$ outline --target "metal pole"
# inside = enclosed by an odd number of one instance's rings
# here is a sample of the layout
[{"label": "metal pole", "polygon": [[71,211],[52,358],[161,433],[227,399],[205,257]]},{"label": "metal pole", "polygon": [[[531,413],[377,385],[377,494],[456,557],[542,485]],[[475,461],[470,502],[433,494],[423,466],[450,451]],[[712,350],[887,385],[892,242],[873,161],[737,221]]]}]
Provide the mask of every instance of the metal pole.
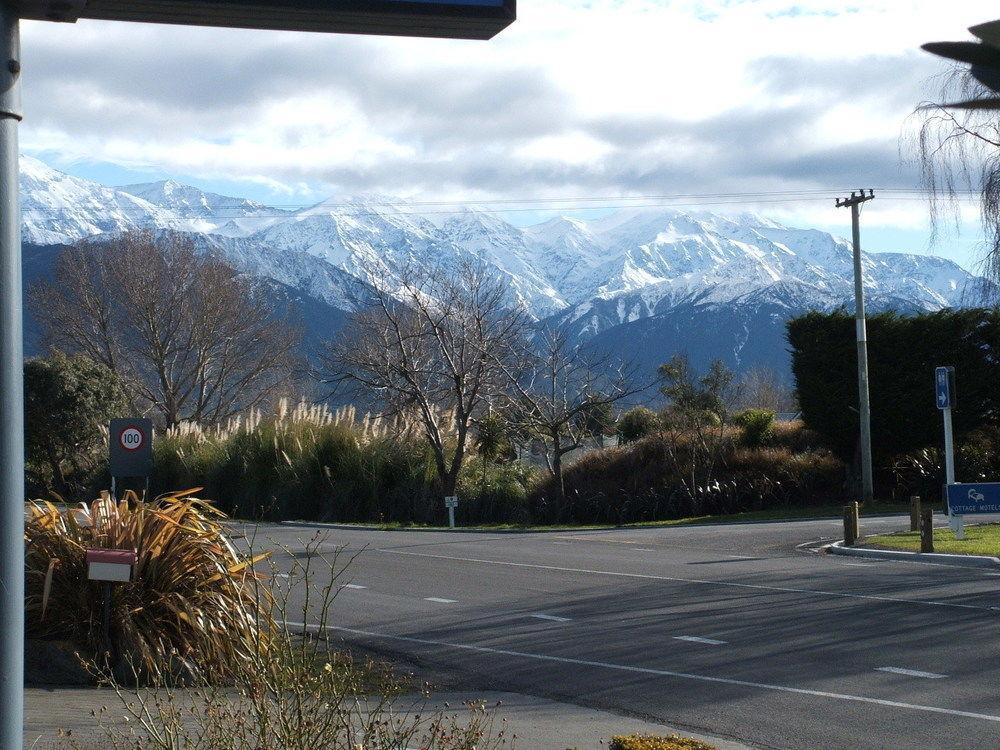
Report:
[{"label": "metal pole", "polygon": [[[955,484],[954,439],[953,434],[952,411],[951,407],[946,407],[943,411],[946,481],[946,485]],[[947,491],[944,499],[949,513],[949,523],[955,534],[957,540],[965,539],[963,519],[961,515],[951,514],[947,504]]]},{"label": "metal pole", "polygon": [[23,715],[24,583],[24,461],[22,299],[18,151],[17,128],[21,119],[19,18],[7,0],[0,0],[0,676],[0,747],[12,750],[22,749]]},{"label": "metal pole", "polygon": [[860,202],[851,202],[852,218],[854,275],[856,308],[856,324],[859,394],[859,408],[862,470],[862,501],[869,504],[873,498],[873,480],[868,370],[866,322],[862,270],[860,231]]},{"label": "metal pole", "polygon": [[454,530],[455,527],[455,508],[450,505],[448,509],[449,515],[449,527]]}]

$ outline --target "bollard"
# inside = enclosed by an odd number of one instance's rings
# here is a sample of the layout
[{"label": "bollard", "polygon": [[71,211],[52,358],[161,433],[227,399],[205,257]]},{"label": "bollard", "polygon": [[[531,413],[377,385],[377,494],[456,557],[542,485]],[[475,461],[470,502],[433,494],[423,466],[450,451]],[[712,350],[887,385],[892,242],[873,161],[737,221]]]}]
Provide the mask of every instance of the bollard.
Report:
[{"label": "bollard", "polygon": [[854,537],[856,541],[860,539],[861,536],[860,531],[860,505],[857,501],[852,504],[852,514]]},{"label": "bollard", "polygon": [[844,514],[843,518],[844,530],[844,546],[853,546],[857,540],[857,521],[856,517],[857,507],[857,502],[844,506]]},{"label": "bollard", "polygon": [[921,509],[920,538],[920,551],[924,553],[931,553],[934,551],[933,540],[933,507],[925,507]]},{"label": "bollard", "polygon": [[920,530],[921,514],[921,499],[919,495],[915,495],[910,497],[910,531],[915,532]]}]

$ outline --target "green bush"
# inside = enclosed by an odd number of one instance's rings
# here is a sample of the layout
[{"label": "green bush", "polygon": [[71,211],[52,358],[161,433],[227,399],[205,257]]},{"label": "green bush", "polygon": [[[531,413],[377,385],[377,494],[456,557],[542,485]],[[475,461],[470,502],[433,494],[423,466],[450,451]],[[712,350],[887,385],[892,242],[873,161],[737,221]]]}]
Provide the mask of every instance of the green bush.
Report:
[{"label": "green bush", "polygon": [[125,416],[128,409],[123,383],[108,368],[82,355],[69,357],[58,352],[49,357],[29,359],[24,363],[26,476],[28,496],[39,497],[54,492],[68,500],[79,499],[96,484],[105,464],[107,442],[104,431],[110,419]]},{"label": "green bush", "polygon": [[[934,401],[934,367],[954,364],[956,371],[958,405],[953,414],[956,435],[960,437],[981,428],[996,425],[1000,416],[1000,336],[1000,308],[952,310],[909,316],[886,313],[868,318],[868,339],[872,441],[876,462],[887,466],[895,456],[940,444],[941,418]],[[854,317],[844,311],[832,313],[812,312],[788,322],[788,339],[792,349],[792,368],[805,425],[821,434],[830,447],[846,460],[854,458],[858,440],[856,349]]]},{"label": "green bush", "polygon": [[661,424],[659,415],[647,407],[639,406],[631,409],[623,414],[618,422],[616,430],[619,444],[623,445],[634,442],[653,434],[660,429]]},{"label": "green bush", "polygon": [[748,409],[735,416],[734,423],[742,429],[742,436],[744,444],[749,447],[762,447],[771,443],[774,437],[773,425],[775,418],[775,412],[764,409]]}]

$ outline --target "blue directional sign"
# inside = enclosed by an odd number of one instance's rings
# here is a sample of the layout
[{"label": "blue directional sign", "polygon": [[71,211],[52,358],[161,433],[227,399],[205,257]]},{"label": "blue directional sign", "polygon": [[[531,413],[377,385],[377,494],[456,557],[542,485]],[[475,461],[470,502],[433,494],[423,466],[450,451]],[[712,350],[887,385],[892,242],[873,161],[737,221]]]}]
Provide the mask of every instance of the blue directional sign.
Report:
[{"label": "blue directional sign", "polygon": [[947,491],[948,503],[951,514],[956,515],[991,513],[1000,513],[1000,483],[963,483],[947,485]]},{"label": "blue directional sign", "polygon": [[955,377],[955,367],[937,367],[935,370],[935,380],[936,404],[939,409],[954,408],[955,404],[955,389],[954,385]]}]

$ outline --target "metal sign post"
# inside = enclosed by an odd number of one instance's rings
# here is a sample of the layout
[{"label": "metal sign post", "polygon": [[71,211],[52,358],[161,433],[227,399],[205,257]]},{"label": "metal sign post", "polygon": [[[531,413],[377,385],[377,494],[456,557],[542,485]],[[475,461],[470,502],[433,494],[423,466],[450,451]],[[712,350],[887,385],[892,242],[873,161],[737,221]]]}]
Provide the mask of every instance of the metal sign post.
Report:
[{"label": "metal sign post", "polygon": [[0,634],[0,713],[0,747],[15,749],[22,747],[24,623],[24,468],[22,288],[21,273],[20,213],[18,191],[18,124],[21,119],[20,86],[19,21],[13,7],[4,0],[0,0]]},{"label": "metal sign post", "polygon": [[[937,367],[935,371],[936,406],[942,411],[944,427],[946,486],[955,484],[954,441],[953,437],[952,410],[956,402],[955,383],[955,367]],[[949,500],[947,504],[950,525],[954,532],[957,540],[965,539],[962,515],[954,511]]]},{"label": "metal sign post", "polygon": [[445,504],[448,510],[449,518],[449,528],[454,529],[455,527],[455,510],[458,505],[458,496],[447,496],[445,499]]}]

